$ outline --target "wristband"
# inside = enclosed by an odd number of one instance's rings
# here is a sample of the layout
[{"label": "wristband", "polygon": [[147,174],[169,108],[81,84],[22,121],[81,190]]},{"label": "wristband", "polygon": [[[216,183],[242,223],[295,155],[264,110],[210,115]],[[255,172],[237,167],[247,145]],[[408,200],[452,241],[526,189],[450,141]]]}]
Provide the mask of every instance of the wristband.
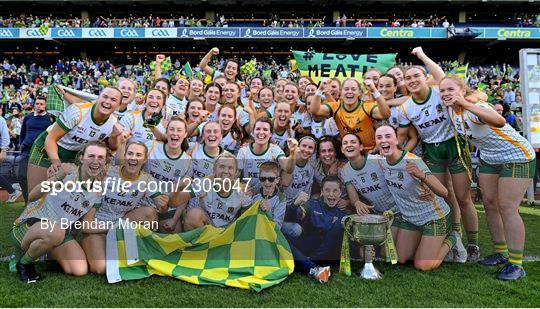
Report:
[{"label": "wristband", "polygon": [[324,95],[322,91],[318,90],[315,92],[315,96],[319,96],[322,100],[326,100],[326,96]]},{"label": "wristband", "polygon": [[372,94],[374,99],[378,99],[381,95],[379,91],[377,90],[373,91]]}]

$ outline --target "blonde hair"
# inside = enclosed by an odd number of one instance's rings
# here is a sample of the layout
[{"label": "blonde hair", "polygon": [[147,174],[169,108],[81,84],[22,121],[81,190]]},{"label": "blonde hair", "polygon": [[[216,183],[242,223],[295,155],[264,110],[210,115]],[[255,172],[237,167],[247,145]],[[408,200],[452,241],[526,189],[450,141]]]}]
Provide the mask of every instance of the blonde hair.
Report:
[{"label": "blonde hair", "polygon": [[465,90],[466,95],[469,95],[473,93],[473,92],[469,87],[464,79],[460,76],[456,74],[449,74],[442,79],[441,82],[446,79],[449,79],[453,81],[460,89]]}]

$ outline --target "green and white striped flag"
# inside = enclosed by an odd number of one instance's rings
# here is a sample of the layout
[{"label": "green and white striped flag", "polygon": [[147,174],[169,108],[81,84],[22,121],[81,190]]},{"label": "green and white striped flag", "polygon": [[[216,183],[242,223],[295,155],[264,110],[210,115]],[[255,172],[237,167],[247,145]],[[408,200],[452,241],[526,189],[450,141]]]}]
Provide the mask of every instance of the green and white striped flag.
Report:
[{"label": "green and white striped flag", "polygon": [[183,66],[184,73],[186,77],[191,78],[193,76],[193,72],[191,67],[189,61]]}]

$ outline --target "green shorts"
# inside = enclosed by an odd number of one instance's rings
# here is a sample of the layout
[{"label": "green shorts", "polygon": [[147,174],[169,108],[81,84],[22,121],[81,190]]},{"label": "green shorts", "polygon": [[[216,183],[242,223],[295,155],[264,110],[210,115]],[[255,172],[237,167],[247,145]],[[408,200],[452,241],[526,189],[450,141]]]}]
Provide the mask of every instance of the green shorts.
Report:
[{"label": "green shorts", "polygon": [[393,226],[398,227],[396,228],[412,231],[418,231],[422,233],[422,236],[444,236],[448,235],[451,231],[452,226],[450,213],[443,218],[432,221],[420,226],[415,225],[407,221],[400,217],[395,217]]},{"label": "green shorts", "polygon": [[479,161],[479,172],[485,174],[497,174],[501,177],[510,178],[517,178],[530,179],[534,178],[536,167],[536,160],[534,159],[528,162],[522,163],[509,163],[493,165],[487,163],[481,159]]},{"label": "green shorts", "polygon": [[[44,131],[37,137],[32,147],[29,158],[29,163],[42,167],[46,168],[50,167],[52,163],[51,163],[45,150],[45,140],[47,136],[47,131]],[[59,157],[62,162],[70,162],[74,160],[78,152],[65,149],[59,146],[58,147],[58,153]]]},{"label": "green shorts", "polygon": [[440,143],[435,143],[431,144],[427,143],[422,143],[423,152],[424,156],[424,160],[432,173],[445,173],[448,168],[451,174],[457,174],[467,171],[459,158],[458,148],[455,138],[450,139]]},{"label": "green shorts", "polygon": [[[15,247],[17,251],[22,251],[22,242],[24,237],[27,233],[30,227],[35,224],[40,222],[40,219],[36,218],[30,218],[15,226],[12,229],[9,236],[11,242]],[[67,243],[67,242],[75,239],[70,230],[66,230],[64,238],[62,244]]]}]

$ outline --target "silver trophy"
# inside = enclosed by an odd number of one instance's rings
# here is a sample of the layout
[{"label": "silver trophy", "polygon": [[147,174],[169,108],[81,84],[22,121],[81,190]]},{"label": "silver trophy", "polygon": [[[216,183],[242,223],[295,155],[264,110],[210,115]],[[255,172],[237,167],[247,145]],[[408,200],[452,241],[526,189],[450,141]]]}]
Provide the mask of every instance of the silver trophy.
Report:
[{"label": "silver trophy", "polygon": [[393,220],[393,216],[391,213],[387,216],[372,214],[368,214],[366,215],[352,215],[345,218],[342,222],[345,232],[349,235],[350,239],[360,245],[360,254],[363,248],[364,254],[365,263],[363,268],[357,271],[357,275],[365,279],[374,280],[381,279],[382,275],[380,271],[376,269],[373,263],[375,256],[375,246],[379,246],[385,242],[387,237],[387,231],[390,227]]}]

